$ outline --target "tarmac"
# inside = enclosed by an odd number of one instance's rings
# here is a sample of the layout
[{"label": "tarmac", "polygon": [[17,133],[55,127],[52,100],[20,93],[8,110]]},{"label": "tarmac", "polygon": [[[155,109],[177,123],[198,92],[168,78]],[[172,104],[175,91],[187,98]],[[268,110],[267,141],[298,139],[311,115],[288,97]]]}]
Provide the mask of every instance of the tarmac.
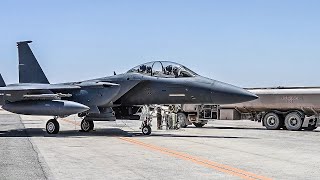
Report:
[{"label": "tarmac", "polygon": [[176,179],[304,179],[320,179],[320,156],[319,152],[320,144],[320,134],[319,129],[313,132],[294,132],[282,130],[273,131],[267,130],[258,123],[249,121],[213,121],[202,128],[191,127],[178,130],[156,130],[154,125],[152,136],[144,136],[140,134],[140,121],[95,122],[95,131],[87,133],[79,132],[80,119],[75,117],[60,119],[60,133],[56,135],[49,135],[44,131],[45,123],[51,117],[27,116],[21,116],[8,113],[0,110],[0,179],[103,179],[163,179],[167,180]]}]

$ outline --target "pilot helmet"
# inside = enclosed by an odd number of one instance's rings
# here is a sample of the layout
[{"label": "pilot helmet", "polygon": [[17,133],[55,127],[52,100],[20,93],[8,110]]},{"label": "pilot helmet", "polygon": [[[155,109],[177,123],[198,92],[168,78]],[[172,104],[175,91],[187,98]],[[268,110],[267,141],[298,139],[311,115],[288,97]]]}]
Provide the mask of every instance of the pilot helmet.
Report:
[{"label": "pilot helmet", "polygon": [[173,72],[175,76],[178,76],[178,67],[174,67],[173,70]]},{"label": "pilot helmet", "polygon": [[141,73],[142,72],[146,71],[146,65],[141,65],[140,68]]},{"label": "pilot helmet", "polygon": [[166,71],[169,73],[171,73],[173,68],[172,69],[172,65],[168,65],[166,68]]}]

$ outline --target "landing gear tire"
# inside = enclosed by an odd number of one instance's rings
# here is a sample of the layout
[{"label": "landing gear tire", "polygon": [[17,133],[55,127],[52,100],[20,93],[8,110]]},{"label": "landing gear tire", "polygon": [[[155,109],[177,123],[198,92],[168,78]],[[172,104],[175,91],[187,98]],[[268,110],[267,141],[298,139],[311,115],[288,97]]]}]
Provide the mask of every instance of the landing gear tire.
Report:
[{"label": "landing gear tire", "polygon": [[150,126],[148,125],[142,127],[142,131],[143,135],[150,135],[152,131]]},{"label": "landing gear tire", "polygon": [[58,121],[56,119],[53,119],[49,120],[46,124],[46,130],[48,134],[58,134],[60,127]]},{"label": "landing gear tire", "polygon": [[91,132],[94,128],[94,122],[93,121],[89,121],[90,125],[90,130]]},{"label": "landing gear tire", "polygon": [[193,123],[195,127],[196,126],[197,128],[201,128],[206,124],[199,123]]},{"label": "landing gear tire", "polygon": [[81,130],[84,132],[88,132],[92,130],[93,130],[94,126],[94,125],[93,121],[83,120],[81,122]]},{"label": "landing gear tire", "polygon": [[300,114],[296,112],[293,112],[286,115],[285,120],[285,125],[287,129],[288,130],[293,131],[297,131],[301,130],[303,122],[303,120]]},{"label": "landing gear tire", "polygon": [[264,126],[269,130],[279,130],[282,126],[283,122],[279,116],[278,114],[271,112],[270,112],[266,114],[263,119]]},{"label": "landing gear tire", "polygon": [[187,116],[183,113],[181,112],[177,114],[177,118],[178,122],[179,123],[181,128],[186,128],[188,126],[187,123]]}]

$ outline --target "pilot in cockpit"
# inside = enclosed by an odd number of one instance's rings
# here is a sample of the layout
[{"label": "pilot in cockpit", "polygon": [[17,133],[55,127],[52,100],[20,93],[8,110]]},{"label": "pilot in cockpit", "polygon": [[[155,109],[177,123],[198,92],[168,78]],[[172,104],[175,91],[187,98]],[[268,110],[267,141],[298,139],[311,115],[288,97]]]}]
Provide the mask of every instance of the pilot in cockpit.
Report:
[{"label": "pilot in cockpit", "polygon": [[170,65],[166,67],[166,75],[172,75],[172,69],[173,71],[172,65]]},{"label": "pilot in cockpit", "polygon": [[178,77],[179,75],[179,68],[177,67],[173,67],[173,73],[175,77]]},{"label": "pilot in cockpit", "polygon": [[152,71],[152,68],[149,66],[146,67],[148,75],[150,73],[151,75]]},{"label": "pilot in cockpit", "polygon": [[138,71],[139,72],[145,73],[146,69],[147,69],[146,66],[147,65],[141,65]]}]

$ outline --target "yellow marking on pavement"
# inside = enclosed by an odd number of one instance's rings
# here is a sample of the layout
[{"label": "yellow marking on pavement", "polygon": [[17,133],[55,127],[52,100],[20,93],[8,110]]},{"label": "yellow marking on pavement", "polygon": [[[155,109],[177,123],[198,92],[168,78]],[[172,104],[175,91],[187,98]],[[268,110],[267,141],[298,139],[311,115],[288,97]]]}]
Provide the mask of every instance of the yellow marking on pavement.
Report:
[{"label": "yellow marking on pavement", "polygon": [[229,166],[225,165],[215,162],[204,159],[200,157],[192,156],[188,154],[161,147],[145,143],[131,138],[125,137],[121,137],[118,139],[137,145],[147,148],[151,150],[157,151],[164,154],[181,159],[193,162],[193,163],[204,166],[209,168],[214,169],[227,174],[239,177],[246,180],[271,180],[271,178],[269,178],[239,169]]}]

